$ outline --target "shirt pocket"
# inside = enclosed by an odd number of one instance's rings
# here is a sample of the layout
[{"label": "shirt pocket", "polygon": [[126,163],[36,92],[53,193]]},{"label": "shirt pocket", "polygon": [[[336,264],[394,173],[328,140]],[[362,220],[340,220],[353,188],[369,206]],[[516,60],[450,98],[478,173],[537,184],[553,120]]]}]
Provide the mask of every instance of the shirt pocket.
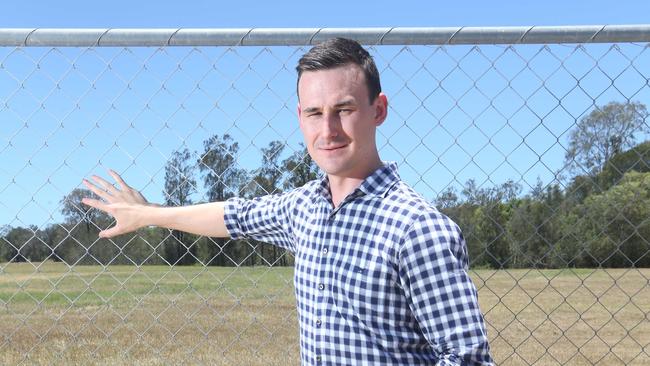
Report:
[{"label": "shirt pocket", "polygon": [[355,258],[344,264],[335,270],[339,280],[340,290],[343,296],[349,300],[352,306],[357,307],[364,307],[371,306],[387,290],[391,283],[392,276],[390,272],[391,267],[383,257],[376,252],[371,255],[366,255]]}]

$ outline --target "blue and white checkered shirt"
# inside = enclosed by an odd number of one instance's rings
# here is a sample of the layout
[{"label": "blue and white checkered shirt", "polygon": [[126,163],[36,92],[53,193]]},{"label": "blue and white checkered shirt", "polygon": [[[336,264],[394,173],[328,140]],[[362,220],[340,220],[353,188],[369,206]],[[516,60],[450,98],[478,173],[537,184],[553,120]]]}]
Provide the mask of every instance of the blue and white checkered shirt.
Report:
[{"label": "blue and white checkered shirt", "polygon": [[467,272],[468,260],[466,245],[459,229],[450,219],[440,213],[398,177],[396,164],[385,164],[370,176],[336,208],[333,207],[327,179],[313,181],[288,193],[260,197],[252,200],[234,199],[227,201],[225,211],[226,225],[233,238],[249,237],[285,248],[295,254],[294,282],[300,329],[301,360],[303,365],[425,365],[492,364],[483,318],[477,302],[477,292]]}]

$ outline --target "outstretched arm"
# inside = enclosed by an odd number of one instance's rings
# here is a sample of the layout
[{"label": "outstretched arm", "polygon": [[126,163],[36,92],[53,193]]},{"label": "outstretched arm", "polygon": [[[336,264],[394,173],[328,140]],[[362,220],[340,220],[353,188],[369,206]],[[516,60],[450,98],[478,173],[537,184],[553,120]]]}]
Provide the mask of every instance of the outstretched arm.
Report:
[{"label": "outstretched arm", "polygon": [[115,218],[116,225],[99,233],[100,237],[107,238],[131,232],[146,226],[158,226],[205,236],[216,237],[229,237],[224,221],[224,202],[218,202],[178,207],[166,207],[147,202],[140,192],[127,185],[124,181],[116,172],[109,169],[109,173],[117,183],[118,188],[99,176],[91,176],[94,182],[84,179],[83,184],[102,199],[83,198],[82,203],[105,212]]}]

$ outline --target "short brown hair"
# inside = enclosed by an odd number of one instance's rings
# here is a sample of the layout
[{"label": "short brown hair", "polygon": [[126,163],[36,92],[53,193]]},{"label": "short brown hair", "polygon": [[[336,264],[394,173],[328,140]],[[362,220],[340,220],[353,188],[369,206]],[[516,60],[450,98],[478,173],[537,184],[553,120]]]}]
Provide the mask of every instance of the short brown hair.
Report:
[{"label": "short brown hair", "polygon": [[371,104],[381,92],[381,87],[379,73],[371,55],[356,41],[344,38],[332,38],[313,47],[301,57],[296,68],[298,75],[297,83],[299,83],[301,76],[304,71],[312,71],[325,70],[347,65],[352,64],[358,65],[363,71],[366,80],[366,84],[370,101]]}]

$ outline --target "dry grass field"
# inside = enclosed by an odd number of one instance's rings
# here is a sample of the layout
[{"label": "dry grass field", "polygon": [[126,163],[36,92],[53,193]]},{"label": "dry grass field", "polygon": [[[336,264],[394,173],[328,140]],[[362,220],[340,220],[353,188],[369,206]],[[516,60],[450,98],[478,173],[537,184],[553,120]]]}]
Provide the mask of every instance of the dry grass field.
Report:
[{"label": "dry grass field", "polygon": [[[157,365],[180,364],[233,365],[287,365],[299,363],[298,337],[291,268],[222,268],[147,266],[81,266],[69,267],[59,263],[23,264],[0,264],[0,365],[56,365]],[[601,365],[650,364],[650,288],[648,284],[650,270],[515,270],[503,271],[481,270],[472,272],[486,319],[494,357],[499,365]]]},{"label": "dry grass field", "polygon": [[501,365],[650,365],[650,289],[649,285],[650,269],[581,269],[577,270],[533,270],[473,271],[473,278],[479,290],[479,300],[488,325],[488,332],[495,360]]}]

